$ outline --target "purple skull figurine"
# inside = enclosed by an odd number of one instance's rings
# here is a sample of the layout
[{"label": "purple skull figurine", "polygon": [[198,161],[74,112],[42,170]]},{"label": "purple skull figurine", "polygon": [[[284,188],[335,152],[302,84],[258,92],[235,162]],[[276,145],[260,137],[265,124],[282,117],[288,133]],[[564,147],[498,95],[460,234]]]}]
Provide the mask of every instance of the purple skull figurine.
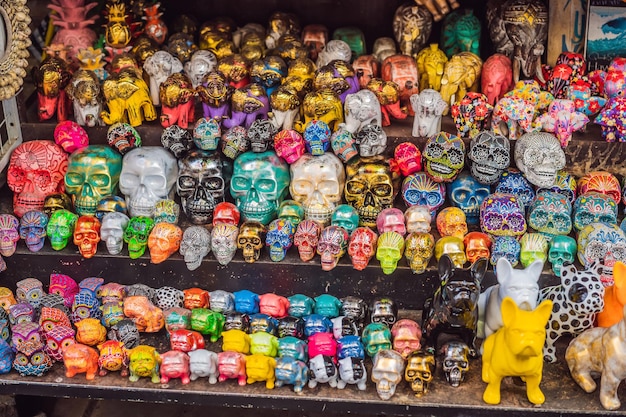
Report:
[{"label": "purple skull figurine", "polygon": [[527,226],[526,222],[524,207],[521,203],[518,198],[510,194],[495,193],[486,197],[481,206],[480,219],[480,223],[482,231],[494,236],[522,236],[526,231]]}]

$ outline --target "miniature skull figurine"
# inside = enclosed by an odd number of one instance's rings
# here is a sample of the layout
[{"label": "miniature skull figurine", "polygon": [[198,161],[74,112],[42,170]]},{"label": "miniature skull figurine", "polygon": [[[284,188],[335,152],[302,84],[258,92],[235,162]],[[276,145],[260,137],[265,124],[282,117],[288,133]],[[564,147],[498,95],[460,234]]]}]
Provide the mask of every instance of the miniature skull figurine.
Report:
[{"label": "miniature skull figurine", "polygon": [[431,230],[431,224],[432,218],[431,213],[429,207],[422,205],[415,205],[408,208],[407,209],[404,214],[405,218],[406,228],[408,233],[429,233]]},{"label": "miniature skull figurine", "polygon": [[222,153],[228,158],[234,161],[237,157],[250,149],[250,142],[247,135],[247,130],[242,126],[234,126],[223,133],[221,138],[222,142]]},{"label": "miniature skull figurine", "polygon": [[454,207],[447,207],[438,214],[436,218],[436,222],[437,228],[441,237],[448,236],[455,236],[463,239],[468,232],[468,228],[465,213],[460,208]]},{"label": "miniature skull figurine", "polygon": [[124,198],[116,195],[109,195],[104,197],[99,201],[97,206],[95,215],[98,220],[102,221],[103,216],[107,213],[114,212],[118,212],[128,214],[127,206],[126,202]]},{"label": "miniature skull figurine", "polygon": [[556,178],[557,172],[565,167],[566,161],[565,154],[558,139],[553,134],[542,132],[531,132],[523,135],[517,142],[515,149],[515,161],[517,166],[526,176],[528,180],[534,185],[538,187],[549,188],[554,184]]},{"label": "miniature skull figurine", "polygon": [[432,89],[424,89],[418,94],[414,94],[410,96],[411,108],[415,113],[412,131],[412,136],[417,137],[432,137],[441,131],[441,123],[442,115],[448,110],[448,103],[444,101],[439,92]]},{"label": "miniature skull figurine", "polygon": [[520,171],[513,168],[509,168],[504,172],[502,173],[499,180],[496,184],[494,192],[499,193],[511,194],[517,197],[524,206],[525,208],[529,208],[534,201],[536,196],[535,188]]},{"label": "miniature skull figurine", "polygon": [[288,200],[284,200],[280,205],[278,209],[278,218],[288,220],[294,227],[294,233],[295,229],[304,218],[305,212],[303,206],[295,200],[290,199]]},{"label": "miniature skull figurine", "polygon": [[199,118],[196,122],[193,129],[193,141],[197,148],[203,150],[217,150],[221,134],[221,128],[219,123],[216,119],[208,118]]},{"label": "miniature skull figurine", "polygon": [[520,260],[525,269],[527,267],[536,260],[540,260],[545,263],[548,255],[548,241],[544,235],[540,233],[525,233],[520,240]]},{"label": "miniature skull figurine", "polygon": [[178,178],[176,184],[176,190],[181,199],[183,210],[189,220],[195,224],[206,224],[211,222],[216,204],[223,201],[225,196],[225,182],[222,162],[218,153],[211,153],[207,151],[194,150],[178,162]]},{"label": "miniature skull figurine", "polygon": [[114,212],[105,214],[102,219],[100,232],[101,238],[106,244],[107,249],[110,254],[115,255],[121,253],[124,241],[123,239],[124,233],[130,219],[123,213]]},{"label": "miniature skull figurine", "polygon": [[376,245],[378,237],[376,233],[367,227],[359,227],[351,233],[348,248],[348,254],[351,258],[354,269],[361,271],[364,270],[375,253]]},{"label": "miniature skull figurine", "polygon": [[446,236],[448,237],[443,237],[436,241],[435,246],[435,257],[438,261],[445,253],[449,256],[456,268],[463,268],[463,267],[467,261],[463,240],[455,236]]},{"label": "miniature skull figurine", "polygon": [[469,148],[468,159],[471,161],[470,168],[472,176],[482,184],[494,184],[500,177],[503,171],[509,167],[510,163],[510,144],[508,139],[502,135],[498,135],[488,131],[482,131],[472,139]]},{"label": "miniature skull figurine", "polygon": [[381,233],[381,234],[378,240],[376,256],[379,261],[384,274],[388,275],[394,272],[397,267],[397,263],[402,257],[404,253],[404,247],[405,243],[402,234],[392,231]]},{"label": "miniature skull figurine", "polygon": [[357,210],[353,207],[349,205],[345,204],[339,204],[335,209],[331,217],[331,225],[334,225],[342,227],[351,235],[354,230],[358,227],[359,223],[359,216]]},{"label": "miniature skull figurine", "polygon": [[239,229],[236,225],[221,223],[216,225],[215,225],[211,232],[211,248],[216,259],[221,265],[227,265],[233,258],[237,249],[237,240],[239,232]]},{"label": "miniature skull figurine", "polygon": [[352,133],[340,127],[331,136],[330,140],[333,151],[339,158],[342,162],[346,163],[358,155],[358,151],[356,145],[356,141]]},{"label": "miniature skull figurine", "polygon": [[321,156],[327,151],[330,146],[331,131],[327,123],[321,120],[312,119],[304,126],[303,136],[306,150],[313,156]]},{"label": "miniature skull figurine", "polygon": [[297,227],[294,237],[294,244],[298,250],[300,258],[303,262],[307,262],[313,259],[315,255],[321,232],[321,226],[316,222],[312,220],[302,220]]},{"label": "miniature skull figurine", "polygon": [[118,150],[119,153],[123,155],[132,149],[141,146],[142,142],[139,134],[134,127],[127,123],[118,123],[120,122],[110,125],[107,131],[107,143],[112,147]]},{"label": "miniature skull figurine", "polygon": [[556,235],[568,235],[572,228],[572,223],[571,216],[572,208],[569,199],[561,194],[550,191],[543,191],[537,195],[530,208],[528,214],[528,226],[537,231],[543,234],[549,239]]},{"label": "miniature skull figurine", "polygon": [[305,152],[305,145],[304,140],[300,134],[294,130],[282,130],[275,135],[274,136],[274,148],[277,155],[285,160],[289,164],[295,163]]},{"label": "miniature skull figurine", "polygon": [[151,262],[154,264],[158,264],[166,260],[170,256],[179,250],[182,239],[183,233],[182,229],[176,225],[169,223],[163,222],[155,224],[148,238],[148,247],[150,252]]},{"label": "miniature skull figurine", "polygon": [[435,359],[433,354],[420,350],[411,353],[407,359],[407,364],[405,372],[405,380],[411,384],[411,388],[417,397],[421,396],[428,392],[429,383],[433,380],[435,368]]},{"label": "miniature skull figurine", "polygon": [[443,354],[442,363],[446,379],[451,386],[458,387],[464,379],[465,375],[469,370],[469,361],[468,357],[469,353],[469,348],[465,343],[454,340],[444,344],[441,349]]},{"label": "miniature skull figurine", "polygon": [[194,144],[192,133],[175,124],[164,129],[161,135],[161,142],[162,146],[170,151],[175,157],[179,159],[185,156],[188,151],[191,150]]},{"label": "miniature skull figurine", "polygon": [[124,155],[119,182],[120,192],[125,195],[130,217],[142,216],[153,217],[155,205],[158,200],[172,198],[174,185],[178,174],[178,168],[175,157],[169,152],[161,147],[144,146],[130,151]]},{"label": "miniature skull figurine", "polygon": [[18,242],[20,238],[18,227],[19,227],[19,220],[14,216],[10,214],[0,214],[0,255],[7,257],[13,255],[16,250]]},{"label": "miniature skull figurine", "polygon": [[418,172],[405,178],[402,184],[402,196],[405,203],[409,208],[412,206],[424,206],[428,208],[431,218],[435,218],[437,209],[442,206],[445,200],[446,190],[444,183],[437,183],[424,172]]},{"label": "miniature skull figurine", "polygon": [[479,225],[480,208],[483,201],[490,193],[490,189],[488,185],[484,185],[480,183],[471,175],[467,172],[462,172],[450,185],[447,189],[448,198],[452,206],[460,208],[465,214],[468,225]]},{"label": "miniature skull figurine", "polygon": [[154,212],[154,219],[155,223],[159,223],[164,222],[173,224],[177,224],[179,219],[180,211],[180,205],[173,200],[169,199],[161,199],[156,202]]},{"label": "miniature skull figurine", "polygon": [[617,224],[618,207],[614,200],[610,196],[596,192],[588,192],[579,196],[576,200],[574,205],[573,224],[577,232],[587,225],[596,222],[613,224]]},{"label": "miniature skull figurine", "polygon": [[560,276],[563,265],[572,263],[576,260],[577,242],[573,237],[561,235],[556,235],[549,243],[548,259],[552,266],[552,270],[556,276]]},{"label": "miniature skull figurine", "polygon": [[415,144],[408,142],[403,142],[396,146],[394,153],[394,159],[390,161],[391,166],[396,166],[405,177],[422,170],[422,161],[421,163],[422,156],[420,151]]},{"label": "miniature skull figurine", "polygon": [[588,173],[578,180],[578,194],[581,195],[590,192],[596,192],[610,196],[618,205],[622,198],[620,185],[615,175],[605,171],[594,171],[589,173]]},{"label": "miniature skull figurine", "polygon": [[338,226],[328,226],[322,230],[318,243],[317,252],[321,257],[321,263],[323,271],[329,271],[336,267],[339,260],[344,254],[347,248],[349,237],[347,232],[342,228]]},{"label": "miniature skull figurine", "polygon": [[396,388],[402,379],[405,365],[404,360],[400,353],[393,350],[380,350],[373,359],[373,365],[371,379],[376,385],[377,392],[380,398],[384,400],[389,400],[395,394]]},{"label": "miniature skull figurine", "polygon": [[48,222],[47,216],[41,211],[35,210],[25,212],[20,220],[19,233],[21,239],[25,240],[28,249],[32,252],[36,252],[42,249],[44,244],[45,238],[47,234],[46,229]]},{"label": "miniature skull figurine", "polygon": [[497,236],[494,240],[490,259],[490,263],[494,268],[495,273],[495,267],[499,259],[503,257],[507,259],[512,266],[516,266],[519,262],[521,246],[516,237],[510,236]]},{"label": "miniature skull figurine", "polygon": [[433,236],[427,232],[412,232],[407,237],[405,241],[405,255],[409,265],[414,274],[419,274],[424,273],[434,253],[435,241]]},{"label": "miniature skull figurine", "polygon": [[240,226],[239,233],[237,240],[237,247],[243,251],[244,260],[248,263],[252,263],[259,259],[261,249],[263,245],[264,236],[266,232],[266,228],[262,223],[254,221],[246,221]]},{"label": "miniature skull figurine", "polygon": [[205,227],[199,226],[192,226],[185,229],[179,249],[181,255],[183,255],[187,268],[191,271],[195,270],[200,267],[203,258],[208,255],[211,249],[211,234]]},{"label": "miniature skull figurine", "polygon": [[601,268],[600,278],[605,287],[610,286],[614,284],[613,275],[613,267],[617,261],[626,262],[626,235],[618,226],[613,224],[592,223],[583,228],[578,235],[577,241],[578,247],[578,260],[587,269],[595,262],[599,264]]},{"label": "miniature skull figurine", "polygon": [[277,132],[271,121],[258,119],[253,122],[247,132],[248,140],[249,140],[252,152],[264,152],[270,149],[270,145],[273,145],[274,136]]},{"label": "miniature skull figurine", "polygon": [[517,197],[510,194],[494,193],[486,197],[481,204],[480,217],[481,230],[484,232],[494,236],[522,236],[526,231],[527,225],[524,213],[525,213],[524,207]]},{"label": "miniature skull figurine", "polygon": [[400,209],[394,208],[388,208],[381,211],[377,217],[377,221],[376,223],[378,232],[381,233],[393,231],[398,233],[404,237],[406,233],[406,229],[404,219],[404,215]]},{"label": "miniature skull figurine", "polygon": [[341,198],[345,183],[345,175],[342,162],[330,152],[322,155],[316,156],[307,154],[303,156],[290,166],[291,179],[290,192],[294,200],[303,205],[306,219],[314,220],[327,225],[337,204],[341,202]]},{"label": "miniature skull figurine", "polygon": [[381,125],[372,123],[365,125],[357,132],[355,137],[356,143],[359,147],[359,153],[361,157],[369,157],[382,154],[385,150],[387,145],[387,136]]},{"label": "miniature skull figurine", "polygon": [[44,200],[43,210],[46,215],[50,218],[54,211],[64,209],[72,212],[72,205],[70,197],[65,193],[54,193],[46,196]]},{"label": "miniature skull figurine", "polygon": [[77,220],[75,225],[73,237],[74,244],[78,246],[80,254],[85,258],[92,258],[95,254],[97,250],[97,246],[100,240],[100,235],[101,225],[95,216],[80,216]]},{"label": "miniature skull figurine", "polygon": [[409,319],[400,319],[392,326],[391,330],[393,341],[393,349],[402,355],[404,359],[408,358],[409,354],[420,349],[421,345],[420,340],[422,336],[422,332],[418,323]]},{"label": "miniature skull figurine", "polygon": [[423,153],[425,171],[435,182],[452,182],[464,167],[465,159],[465,144],[459,137],[445,132],[440,132],[427,140]]},{"label": "miniature skull figurine", "polygon": [[228,224],[238,226],[240,221],[240,213],[237,207],[233,203],[227,202],[223,202],[217,204],[214,211],[213,222],[213,226],[220,224]]},{"label": "miniature skull figurine", "polygon": [[486,233],[474,231],[465,235],[463,240],[465,247],[466,256],[469,262],[474,263],[477,259],[482,258],[488,259],[490,256],[490,250],[493,242],[490,237]]},{"label": "miniature skull figurine", "polygon": [[283,219],[275,219],[269,224],[266,239],[266,244],[269,248],[270,259],[275,262],[279,262],[285,258],[287,250],[292,246],[295,232],[295,228],[290,221]]},{"label": "miniature skull figurine", "polygon": [[154,221],[148,217],[140,217],[131,218],[124,231],[123,239],[128,245],[129,258],[136,259],[143,255],[147,246],[149,234],[154,226]]}]

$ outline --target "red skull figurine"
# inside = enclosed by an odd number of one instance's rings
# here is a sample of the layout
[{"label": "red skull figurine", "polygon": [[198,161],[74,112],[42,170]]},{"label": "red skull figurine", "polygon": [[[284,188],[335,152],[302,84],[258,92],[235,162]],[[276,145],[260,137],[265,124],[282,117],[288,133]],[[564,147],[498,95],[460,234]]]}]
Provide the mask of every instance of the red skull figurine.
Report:
[{"label": "red skull figurine", "polygon": [[312,260],[315,254],[321,232],[321,228],[320,224],[312,220],[303,220],[298,226],[294,236],[294,245],[297,247],[301,261],[306,262]]},{"label": "red skull figurine", "polygon": [[216,226],[218,224],[229,224],[235,226],[239,226],[240,218],[240,213],[237,207],[233,203],[227,202],[221,202],[216,205],[214,210],[213,219],[213,226]]},{"label": "red skull figurine", "polygon": [[354,269],[359,270],[364,270],[367,265],[376,252],[377,234],[368,227],[358,227],[352,232],[348,246],[348,254],[351,258]]},{"label": "red skull figurine", "polygon": [[416,145],[410,142],[404,142],[397,145],[394,151],[394,159],[390,159],[390,165],[393,171],[399,170],[405,177],[422,170],[422,162],[421,164],[422,154]]}]

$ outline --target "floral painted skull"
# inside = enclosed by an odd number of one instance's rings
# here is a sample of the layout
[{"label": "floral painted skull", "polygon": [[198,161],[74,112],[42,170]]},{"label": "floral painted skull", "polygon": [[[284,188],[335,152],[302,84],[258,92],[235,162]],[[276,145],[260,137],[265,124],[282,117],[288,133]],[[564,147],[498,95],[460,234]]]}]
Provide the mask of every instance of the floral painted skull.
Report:
[{"label": "floral painted skull", "polygon": [[345,129],[340,128],[331,135],[330,141],[334,154],[344,163],[348,162],[359,154],[356,145],[356,140],[353,133]]},{"label": "floral painted skull", "polygon": [[436,182],[452,182],[464,167],[465,159],[465,144],[459,137],[445,132],[441,132],[427,140],[423,153],[425,173]]},{"label": "floral painted skull", "polygon": [[294,237],[294,245],[297,247],[301,260],[305,262],[312,260],[315,255],[321,232],[321,226],[316,222],[312,220],[303,220],[297,227]]},{"label": "floral painted skull", "polygon": [[490,262],[494,269],[499,259],[503,257],[507,259],[512,266],[516,266],[519,261],[521,250],[521,245],[515,237],[511,236],[499,236],[494,239],[493,248],[491,253]]},{"label": "floral painted skull", "polygon": [[381,233],[392,231],[396,232],[403,236],[403,238],[406,233],[406,229],[404,215],[400,209],[396,208],[387,208],[380,212],[377,218],[377,222],[376,223],[378,232]]},{"label": "floral painted skull", "polygon": [[72,237],[74,232],[75,226],[78,219],[78,215],[64,209],[54,211],[51,217],[46,228],[47,234],[50,240],[51,246],[54,250],[61,250],[67,246],[70,237]]},{"label": "floral painted skull", "polygon": [[557,192],[563,195],[568,198],[573,205],[576,199],[577,195],[577,184],[575,178],[570,174],[563,170],[558,171],[553,187],[547,188],[538,188],[537,193],[544,191],[550,191]]},{"label": "floral painted skull", "polygon": [[408,233],[429,233],[431,230],[431,224],[432,218],[429,207],[421,205],[416,205],[408,208],[404,213],[405,217],[406,228]]},{"label": "floral painted skull", "polygon": [[205,227],[199,226],[192,226],[185,229],[180,246],[180,253],[183,255],[187,268],[191,271],[195,270],[200,267],[202,260],[211,251],[211,233]]},{"label": "floral painted skull", "polygon": [[70,156],[67,171],[65,175],[65,188],[67,193],[71,195],[77,215],[94,215],[99,202],[104,196],[116,194],[122,165],[122,156],[107,145],[90,145],[75,152]]},{"label": "floral painted skull", "polygon": [[367,227],[359,227],[351,233],[347,251],[352,262],[353,268],[360,271],[365,269],[371,259],[374,255],[376,250],[376,245],[378,237],[376,233]]},{"label": "floral painted skull", "polygon": [[248,138],[246,129],[242,126],[234,126],[226,131],[222,136],[222,152],[228,159],[234,160],[239,156],[250,149],[250,141]]},{"label": "floral painted skull", "polygon": [[530,208],[528,218],[528,225],[535,230],[544,234],[548,238],[558,235],[566,235],[570,233],[572,226],[571,214],[572,210],[571,204],[567,198],[558,193],[548,191],[538,194]]},{"label": "floral painted skull", "polygon": [[68,157],[61,147],[49,140],[34,140],[22,143],[12,152],[7,173],[7,184],[14,194],[13,199],[13,209],[16,216],[20,217],[30,210],[42,210],[45,197],[50,194],[64,191],[63,179],[68,168]]},{"label": "floral painted skull", "polygon": [[548,256],[548,241],[544,235],[540,233],[525,233],[520,240],[520,260],[524,268],[526,268],[536,260],[540,260],[545,263]]},{"label": "floral painted skull", "polygon": [[329,271],[336,267],[339,260],[344,254],[347,248],[349,237],[346,230],[338,226],[328,226],[322,230],[317,247],[317,252],[321,257],[321,263],[323,271]]},{"label": "floral painted skull", "polygon": [[402,196],[405,203],[408,207],[418,205],[428,207],[431,217],[435,217],[437,209],[442,206],[445,200],[446,188],[444,184],[440,182],[438,183],[434,181],[426,173],[420,172],[411,175],[405,178],[402,184]]},{"label": "floral painted skull", "polygon": [[574,204],[574,210],[573,219],[574,227],[577,232],[589,224],[597,222],[611,224],[617,224],[618,207],[614,200],[608,195],[592,191],[583,194],[578,197]]},{"label": "floral painted skull", "polygon": [[158,264],[164,261],[170,256],[179,250],[183,235],[182,229],[174,224],[161,222],[163,223],[156,223],[149,235],[147,244],[150,252],[151,262],[155,264]]},{"label": "floral painted skull", "polygon": [[269,151],[273,142],[274,135],[277,133],[275,127],[270,120],[262,120],[258,119],[252,123],[247,132],[248,139],[250,143],[251,151],[259,153]]},{"label": "floral painted skull", "polygon": [[95,216],[90,216],[84,215],[79,217],[74,228],[73,239],[74,244],[77,245],[82,256],[87,259],[93,257],[97,250],[97,246],[100,240],[100,233],[101,225]]},{"label": "floral painted skull", "polygon": [[237,240],[239,232],[239,228],[237,226],[229,224],[222,223],[214,226],[211,232],[211,249],[217,261],[222,265],[227,265],[233,258],[237,249]]},{"label": "floral painted skull", "polygon": [[621,188],[617,179],[613,174],[603,171],[594,171],[583,176],[578,182],[578,194],[581,195],[590,192],[596,192],[610,196],[618,205],[621,200]]},{"label": "floral painted skull", "polygon": [[575,239],[569,236],[557,235],[549,242],[548,260],[552,266],[552,270],[556,276],[560,276],[562,267],[566,264],[571,264],[575,261],[577,250],[577,243]]},{"label": "floral painted skull", "polygon": [[392,164],[396,166],[405,177],[422,170],[422,154],[415,144],[408,142],[404,142],[397,145],[394,151],[394,159]]},{"label": "floral painted skull", "polygon": [[489,131],[482,131],[476,136],[472,138],[469,148],[468,158],[471,162],[470,168],[472,176],[482,184],[494,184],[498,179],[504,170],[509,167],[511,158],[509,140],[504,136],[495,134]]},{"label": "floral painted skull", "polygon": [[106,213],[102,219],[100,233],[101,239],[105,241],[108,252],[113,255],[121,253],[123,247],[125,230],[130,220],[126,214],[115,212],[113,213]]},{"label": "floral painted skull", "polygon": [[382,232],[378,240],[376,255],[377,260],[379,260],[383,273],[388,275],[392,273],[396,270],[398,261],[401,259],[404,253],[404,249],[405,243],[402,235],[394,231]]},{"label": "floral painted skull", "polygon": [[481,184],[471,175],[467,172],[462,172],[447,188],[447,196],[452,206],[460,208],[465,214],[468,225],[478,225],[480,216],[480,207],[484,199],[491,193],[488,185]]},{"label": "floral painted skull", "polygon": [[477,259],[482,258],[488,259],[490,256],[490,250],[493,242],[489,236],[482,232],[478,232],[474,231],[467,234],[463,239],[467,258],[470,263],[474,263]]},{"label": "floral painted skull", "polygon": [[265,227],[262,223],[254,221],[246,221],[241,225],[237,239],[237,247],[243,251],[244,260],[248,263],[252,263],[259,259],[261,250],[266,231]]},{"label": "floral painted skull", "polygon": [[529,182],[538,187],[548,188],[553,186],[558,171],[564,168],[566,164],[565,154],[558,139],[554,135],[544,132],[532,132],[524,134],[517,142],[514,151],[516,165],[522,173],[524,173]]},{"label": "floral painted skull", "polygon": [[266,239],[266,244],[269,248],[270,259],[275,262],[279,262],[285,258],[287,250],[292,246],[295,232],[295,228],[289,220],[281,219],[275,219],[269,224]]},{"label": "floral painted skull", "polygon": [[180,209],[180,205],[173,200],[169,199],[161,199],[156,202],[154,209],[154,219],[155,223],[159,223],[164,222],[173,224],[177,224],[179,219]]},{"label": "floral painted skull", "polygon": [[387,145],[387,135],[380,125],[373,123],[371,123],[364,126],[356,133],[355,138],[356,143],[359,147],[359,155],[362,157],[370,157],[384,153]]},{"label": "floral painted skull", "polygon": [[341,226],[350,234],[358,227],[359,223],[359,216],[357,210],[353,207],[349,205],[345,204],[339,204],[335,209],[331,217],[331,225]]},{"label": "floral painted skull", "polygon": [[512,168],[510,168],[501,174],[500,179],[497,184],[494,192],[514,195],[521,201],[525,208],[529,208],[533,202],[536,196],[535,188],[532,185],[521,172]]},{"label": "floral painted skull", "polygon": [[184,157],[186,153],[192,149],[194,142],[193,144],[192,134],[187,130],[175,124],[164,129],[161,135],[161,143],[164,148],[168,150],[178,159]]},{"label": "floral painted skull", "polygon": [[481,230],[484,232],[494,236],[522,236],[526,231],[527,226],[524,212],[524,207],[516,196],[509,194],[495,193],[489,195],[481,204],[480,220]]},{"label": "floral painted skull", "polygon": [[605,287],[613,285],[613,268],[615,263],[619,261],[626,262],[626,236],[622,230],[615,224],[592,223],[583,228],[578,235],[577,243],[578,245],[578,261],[588,269],[595,262],[599,263],[601,270],[600,278]]},{"label": "floral painted skull", "polygon": [[436,218],[436,223],[440,236],[444,237],[447,236],[456,236],[462,239],[468,232],[468,228],[465,213],[460,208],[454,207],[447,207],[438,214]]},{"label": "floral painted skull", "polygon": [[212,151],[217,149],[221,135],[221,129],[217,120],[210,118],[204,118],[204,117],[197,120],[193,129],[193,140],[197,148],[203,150],[208,150]]},{"label": "floral painted skull", "polygon": [[36,252],[42,249],[44,244],[45,238],[47,234],[46,229],[48,222],[47,216],[41,211],[36,210],[32,210],[23,214],[22,218],[20,220],[19,233],[21,239],[25,240],[28,249],[32,252]]},{"label": "floral painted skull", "polygon": [[277,155],[285,160],[289,164],[295,163],[305,152],[305,143],[303,138],[299,133],[294,130],[282,130],[275,135],[274,136],[274,148]]},{"label": "floral painted skull", "polygon": [[127,123],[115,123],[108,128],[107,135],[107,143],[118,151],[122,155],[133,149],[141,146],[142,142],[141,137],[134,127]]},{"label": "floral painted skull", "polygon": [[20,236],[18,228],[19,226],[19,220],[14,216],[10,214],[0,214],[0,255],[9,257],[15,253]]},{"label": "floral painted skull", "polygon": [[463,240],[455,236],[445,236],[436,241],[434,250],[436,259],[438,262],[444,254],[448,255],[454,264],[456,268],[463,268],[463,267],[467,261]]},{"label": "floral painted skull", "polygon": [[131,218],[124,231],[123,239],[128,245],[129,255],[131,259],[136,259],[142,256],[146,249],[149,235],[154,225],[154,221],[150,218],[141,216]]},{"label": "floral painted skull", "polygon": [[306,125],[304,129],[303,136],[307,152],[314,156],[323,155],[330,147],[331,130],[326,122],[319,120],[311,120]]},{"label": "floral painted skull", "polygon": [[435,243],[434,237],[429,232],[412,232],[407,237],[405,241],[405,255],[409,265],[414,274],[419,274],[424,273],[434,253]]}]

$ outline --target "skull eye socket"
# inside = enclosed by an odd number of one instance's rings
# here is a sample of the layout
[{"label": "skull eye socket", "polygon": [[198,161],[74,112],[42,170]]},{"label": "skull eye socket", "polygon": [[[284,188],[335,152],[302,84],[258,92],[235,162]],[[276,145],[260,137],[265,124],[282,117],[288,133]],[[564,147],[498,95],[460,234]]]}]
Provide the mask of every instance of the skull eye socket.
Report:
[{"label": "skull eye socket", "polygon": [[373,186],[371,190],[376,196],[380,197],[384,197],[389,196],[392,192],[391,186],[388,184],[378,184]]},{"label": "skull eye socket", "polygon": [[346,191],[351,194],[359,194],[364,192],[366,187],[365,188],[365,184],[359,181],[349,181],[346,185]]},{"label": "skull eye socket", "polygon": [[166,179],[164,176],[156,175],[149,175],[144,178],[143,182],[147,187],[157,189],[164,189],[166,186]]},{"label": "skull eye socket", "polygon": [[626,259],[626,248],[621,246],[614,246],[611,251],[614,258],[622,261]]},{"label": "skull eye socket", "polygon": [[217,177],[211,177],[204,179],[202,182],[202,186],[207,189],[212,191],[221,190],[223,187],[223,181],[221,178]]},{"label": "skull eye socket", "polygon": [[269,193],[274,191],[276,187],[276,183],[273,180],[269,179],[261,179],[257,181],[254,183],[256,189],[263,192]]},{"label": "skull eye socket", "polygon": [[460,165],[463,161],[463,152],[457,149],[452,149],[447,152],[447,154],[448,158],[451,163],[455,165]]},{"label": "skull eye socket", "polygon": [[103,174],[93,174],[88,180],[90,185],[97,187],[106,187],[110,184],[110,179],[107,175]]},{"label": "skull eye socket", "polygon": [[440,158],[443,154],[443,148],[441,145],[434,143],[430,143],[426,148],[424,152],[424,153],[432,158]]},{"label": "skull eye socket", "polygon": [[184,189],[194,188],[197,184],[197,180],[194,178],[190,176],[180,176],[178,179],[178,184],[179,188]]},{"label": "skull eye socket", "polygon": [[65,177],[65,181],[68,186],[73,186],[75,187],[83,184],[84,182],[84,175],[78,172],[67,172]]},{"label": "skull eye socket", "polygon": [[250,187],[250,181],[248,178],[241,176],[233,176],[231,182],[231,188],[235,191],[247,191]]},{"label": "skull eye socket", "polygon": [[597,259],[602,259],[605,257],[607,250],[607,245],[601,242],[595,241],[589,243],[585,251],[586,258]]}]

